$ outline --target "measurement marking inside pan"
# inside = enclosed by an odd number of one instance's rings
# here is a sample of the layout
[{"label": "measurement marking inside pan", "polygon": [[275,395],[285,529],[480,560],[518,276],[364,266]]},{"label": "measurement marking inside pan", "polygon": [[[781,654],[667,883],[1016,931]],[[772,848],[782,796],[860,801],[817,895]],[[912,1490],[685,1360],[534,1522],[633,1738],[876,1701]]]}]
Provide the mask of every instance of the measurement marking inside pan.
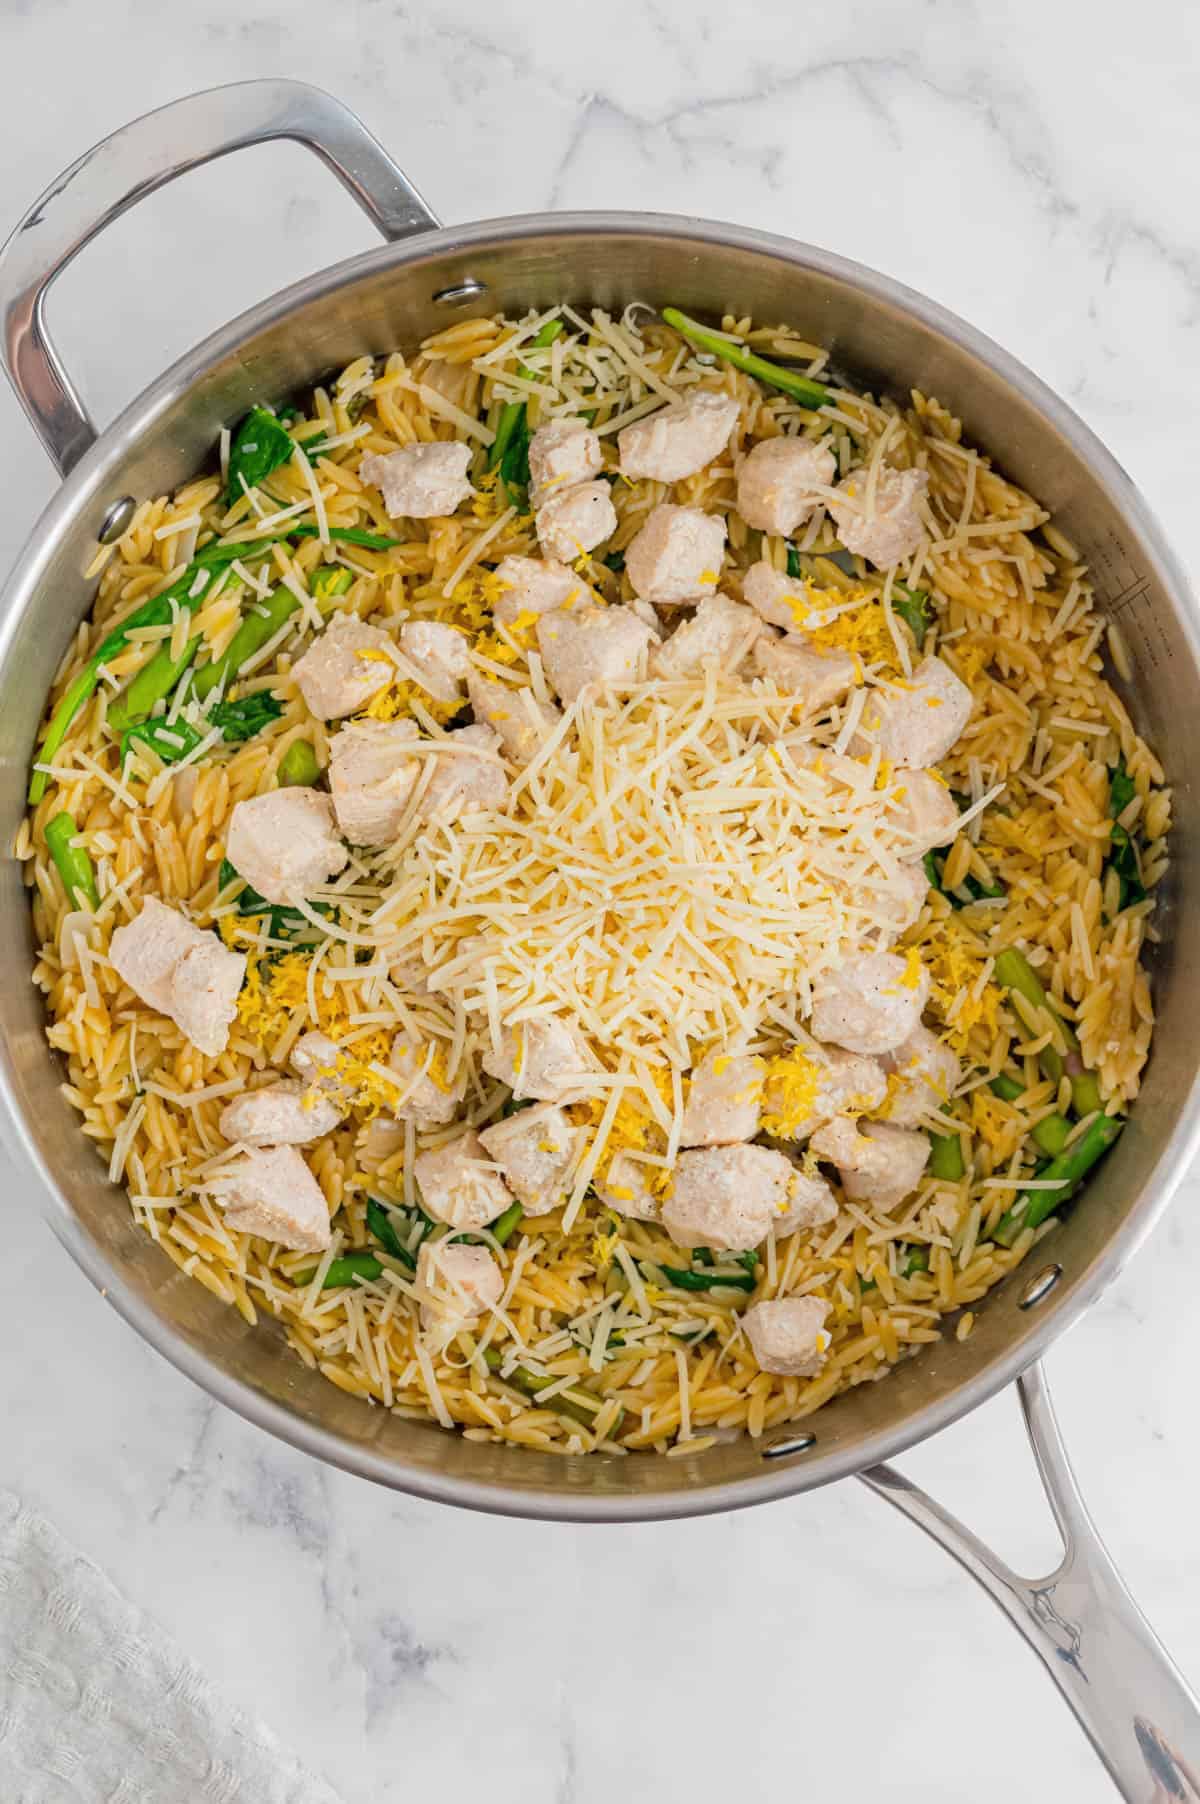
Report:
[{"label": "measurement marking inside pan", "polygon": [[1114,618],[1126,612],[1136,603],[1144,599],[1149,591],[1150,585],[1149,578],[1142,577],[1126,587],[1107,603],[1107,613]]}]

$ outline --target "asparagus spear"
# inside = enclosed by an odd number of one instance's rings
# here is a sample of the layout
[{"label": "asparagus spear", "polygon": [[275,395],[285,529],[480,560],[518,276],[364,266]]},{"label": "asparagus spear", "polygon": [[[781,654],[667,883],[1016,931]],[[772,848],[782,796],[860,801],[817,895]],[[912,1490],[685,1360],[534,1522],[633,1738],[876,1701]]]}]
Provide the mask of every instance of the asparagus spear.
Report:
[{"label": "asparagus spear", "polygon": [[957,1182],[963,1178],[965,1170],[961,1139],[957,1134],[941,1135],[932,1132],[928,1135],[931,1145],[931,1152],[929,1166],[930,1174],[939,1180]]},{"label": "asparagus spear", "polygon": [[678,1290],[696,1292],[727,1287],[749,1292],[755,1288],[757,1278],[749,1271],[725,1272],[715,1268],[701,1271],[689,1270],[662,1265],[658,1267],[672,1287]]},{"label": "asparagus spear", "polygon": [[751,352],[721,336],[706,329],[674,307],[662,308],[662,317],[665,322],[700,349],[718,357],[753,377],[790,395],[808,409],[816,410],[828,401],[828,391],[825,386],[786,367],[772,362]]},{"label": "asparagus spear", "polygon": [[[170,597],[194,611],[207,594],[216,575],[236,559],[247,560],[262,556],[276,543],[316,536],[319,528],[306,522],[270,537],[231,544],[214,544],[199,552],[176,583],[126,621],[118,631],[126,634],[135,626],[166,623],[171,617]],[[192,639],[179,659],[173,659],[167,649],[160,650],[137,672],[122,695],[109,706],[108,721],[117,734],[150,716],[156,703],[168,696],[201,647],[199,636]],[[93,669],[124,647],[125,638],[118,645],[115,633],[101,646],[80,679],[78,697],[69,691],[50,726],[55,729],[60,711],[65,719],[53,742],[49,731],[39,751],[39,760],[53,755],[78,709],[95,689],[96,681],[83,682]],[[328,599],[348,591],[354,575],[342,566],[324,566],[313,577],[310,585],[313,595]],[[383,551],[403,541],[353,528],[329,528],[329,538]],[[35,773],[30,788],[30,801],[39,800],[46,789],[45,773]],[[210,664],[195,692],[202,697],[219,679]],[[271,637],[268,631],[249,650],[241,652],[227,668],[235,668]],[[293,597],[285,612],[278,615],[274,631],[298,604]],[[202,586],[198,586],[198,572],[210,573]],[[229,660],[236,649],[236,639],[224,655]],[[37,796],[32,790],[42,776]],[[72,702],[69,712],[65,709],[69,696]]]},{"label": "asparagus spear", "polygon": [[[107,635],[60,699],[35,754],[35,763],[49,762],[63,742],[74,718],[98,687],[100,668],[126,648],[131,631],[141,627],[167,625],[173,618],[175,606],[194,613],[231,560],[254,549],[248,546],[232,547],[211,547],[198,554],[169,587],[136,609]],[[28,791],[28,801],[35,805],[44,797],[48,783],[47,772],[34,769]]]},{"label": "asparagus spear", "polygon": [[225,651],[196,672],[192,680],[193,693],[202,700],[218,685],[235,673],[267,643],[299,607],[299,600],[288,588],[281,586],[273,591],[246,613]]},{"label": "asparagus spear", "polygon": [[292,742],[280,761],[277,772],[278,780],[281,786],[298,786],[311,787],[316,784],[320,776],[320,768],[314,748],[308,740],[298,739]]},{"label": "asparagus spear", "polygon": [[[321,1289],[326,1289],[346,1286],[360,1280],[366,1282],[379,1278],[385,1269],[374,1255],[367,1252],[352,1252],[331,1261],[323,1279]],[[307,1272],[296,1276],[293,1280],[297,1287],[303,1287],[312,1281],[317,1268],[313,1267]]]},{"label": "asparagus spear", "polygon": [[[1061,1153],[1071,1132],[1071,1123],[1064,1117],[1056,1113],[1044,1117],[1030,1132],[1030,1136],[1042,1151],[1050,1157],[1054,1157]],[[989,1088],[1004,1101],[1015,1102],[1025,1093],[1023,1084],[1002,1072],[990,1081]]]},{"label": "asparagus spear", "polygon": [[507,1243],[523,1218],[523,1208],[519,1202],[514,1202],[501,1214],[491,1226],[490,1232],[493,1239],[503,1245]]},{"label": "asparagus spear", "polygon": [[1118,1137],[1124,1126],[1123,1120],[1098,1114],[1088,1125],[1073,1144],[1046,1164],[1039,1173],[1040,1180],[1058,1180],[1059,1188],[1025,1191],[1019,1196],[1013,1208],[1000,1219],[992,1233],[992,1241],[1010,1247],[1026,1228],[1034,1228],[1057,1210]]},{"label": "asparagus spear", "polygon": [[[382,551],[401,545],[404,541],[398,538],[374,533],[358,528],[328,527],[329,541],[349,543],[369,550]],[[290,527],[279,539],[300,538],[311,538],[320,536],[318,526],[309,522]]]},{"label": "asparagus spear", "polygon": [[[275,544],[284,544],[291,540],[316,538],[321,536],[319,527],[313,522],[301,522],[264,538],[222,544],[211,549],[225,555],[225,560],[260,556]],[[364,529],[330,526],[327,531],[327,538],[332,542],[347,543],[373,551],[383,551],[401,545],[404,541],[396,537],[375,533]]]},{"label": "asparagus spear", "polygon": [[199,634],[190,640],[179,658],[173,658],[168,648],[161,649],[136,673],[120,696],[114,699],[107,709],[107,724],[114,733],[121,734],[135,724],[148,719],[157,703],[170,695],[200,649],[201,639]]},{"label": "asparagus spear", "polygon": [[1058,1024],[1068,1048],[1066,1060],[1051,1043],[1038,1056],[1044,1074],[1057,1084],[1065,1069],[1070,1081],[1074,1110],[1080,1118],[1100,1110],[1102,1102],[1098,1081],[1082,1064],[1078,1039],[1070,1025],[1058,1016],[1033,968],[1019,950],[1011,946],[996,956],[994,967],[995,980],[1004,988],[1020,995],[1040,1011],[1046,1011]]},{"label": "asparagus spear", "polygon": [[[558,1392],[546,1402],[545,1407],[578,1422],[591,1429],[596,1416],[604,1405],[604,1399],[592,1397],[585,1389],[574,1389]],[[523,1392],[533,1401],[537,1401],[539,1392],[556,1383],[556,1379],[535,1374],[519,1364],[501,1381]],[[490,1347],[484,1350],[484,1360],[491,1371],[498,1373],[503,1363],[503,1355],[498,1349]],[[609,1435],[615,1435],[619,1422],[619,1418]]]},{"label": "asparagus spear", "polygon": [[99,907],[99,898],[92,861],[85,847],[74,843],[78,835],[77,825],[70,814],[63,812],[54,817],[45,827],[45,836],[48,848],[64,885],[69,904],[75,905],[81,895],[94,911]]}]

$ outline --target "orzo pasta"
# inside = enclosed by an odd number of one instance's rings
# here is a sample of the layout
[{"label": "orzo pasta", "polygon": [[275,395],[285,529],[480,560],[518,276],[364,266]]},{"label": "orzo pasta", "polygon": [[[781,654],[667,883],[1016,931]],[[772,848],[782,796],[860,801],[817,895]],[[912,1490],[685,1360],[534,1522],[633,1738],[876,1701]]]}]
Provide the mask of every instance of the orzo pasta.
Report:
[{"label": "orzo pasta", "polygon": [[1078,553],[929,396],[882,400],[841,387],[799,333],[727,316],[718,333],[635,305],[620,318],[565,305],[521,320],[481,317],[382,361],[364,357],[291,407],[270,396],[222,439],[211,473],[141,505],[121,542],[97,556],[98,592],[55,681],[18,848],[30,887],[51,1039],[84,1127],[162,1252],[250,1321],[275,1316],[303,1360],[374,1405],[488,1437],[559,1451],[697,1449],[711,1436],[791,1422],[946,1334],[969,1334],[975,1304],[1024,1257],[1119,1131],[1148,1054],[1154,1017],[1143,959],[1171,813],[1161,771],[1104,674],[1106,626]]}]

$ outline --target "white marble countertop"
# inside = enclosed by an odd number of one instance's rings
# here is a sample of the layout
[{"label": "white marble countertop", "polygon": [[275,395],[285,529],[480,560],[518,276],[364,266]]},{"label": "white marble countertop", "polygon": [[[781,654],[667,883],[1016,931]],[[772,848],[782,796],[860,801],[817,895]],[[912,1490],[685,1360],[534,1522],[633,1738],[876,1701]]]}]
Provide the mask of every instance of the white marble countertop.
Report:
[{"label": "white marble countertop", "polygon": [[[999,1804],[1017,1795],[1099,1802],[1112,1796],[1102,1772],[1034,1662],[965,1576],[855,1484],[731,1517],[618,1530],[509,1523],[425,1506],[324,1469],[216,1408],[137,1340],[72,1268],[7,1170],[4,1257],[0,1262],[0,1479],[39,1506],[248,1711],[259,1713],[353,1804],[485,1793],[492,1804],[594,1804],[611,1797],[800,1796]],[[976,321],[1062,391],[1111,445],[1189,554],[1200,287],[1194,172],[1200,133],[1193,92],[1200,24],[1169,0],[1143,0],[1135,31],[1112,0],[1080,10],[1054,0],[855,0],[824,10],[769,0],[750,15],[703,0],[653,0],[606,20],[594,5],[346,0],[328,6],[201,0],[186,10],[123,0],[6,0],[0,7],[9,149],[0,163],[0,226],[87,145],[141,111],[197,87],[274,73],[320,82],[356,106],[448,221],[550,207],[647,207],[720,217],[806,238],[887,270]],[[1192,1173],[1168,1222],[1134,1267],[1048,1361],[1063,1425],[1093,1510],[1135,1593],[1184,1668],[1200,1679],[1200,1555],[1191,1485],[1200,1478],[1191,1329],[1200,1173]],[[72,369],[102,420],[199,335],[277,286],[367,244],[367,228],[334,184],[296,151],[273,149],[191,178],[123,222],[62,281],[50,315]],[[915,1453],[906,1465],[1019,1562],[1045,1557],[1051,1540],[1010,1398]],[[0,565],[13,557],[53,482],[15,402],[2,392],[0,422],[10,453],[0,525]]]}]

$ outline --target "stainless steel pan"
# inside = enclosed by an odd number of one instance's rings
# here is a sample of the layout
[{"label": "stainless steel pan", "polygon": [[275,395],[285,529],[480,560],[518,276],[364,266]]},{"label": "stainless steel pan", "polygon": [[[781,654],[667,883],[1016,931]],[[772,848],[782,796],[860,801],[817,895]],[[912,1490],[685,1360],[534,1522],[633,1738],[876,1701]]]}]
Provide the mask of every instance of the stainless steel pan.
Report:
[{"label": "stainless steel pan", "polygon": [[[957,318],[885,277],[811,247],[721,224],[636,214],[538,215],[446,229],[353,114],[321,91],[282,81],[241,84],[185,99],[131,124],[80,159],[35,202],[0,255],[7,374],[64,482],[33,533],[0,599],[0,810],[6,845],[18,826],[34,732],[58,658],[92,597],[82,574],[102,537],[119,531],[135,499],[173,487],[209,458],[219,428],[258,399],[307,385],[365,351],[387,352],[470,313],[544,306],[565,296],[618,307],[633,296],[710,315],[725,308],[798,322],[861,382],[934,392],[964,418],[969,433],[1047,504],[1089,557],[1109,612],[1119,617],[1133,662],[1130,704],[1176,785],[1175,860],[1155,978],[1160,1017],[1153,1061],[1131,1124],[1069,1221],[1040,1247],[1032,1265],[989,1298],[970,1340],[935,1346],[885,1381],[837,1398],[803,1431],[717,1446],[690,1459],[595,1458],[573,1462],[463,1439],[362,1406],[304,1368],[270,1326],[253,1330],[177,1270],[134,1225],[59,1091],[60,1073],[46,1046],[40,1000],[25,977],[30,953],[27,904],[15,860],[0,865],[0,956],[11,977],[0,995],[3,1098],[59,1239],[115,1307],[158,1350],[222,1402],[307,1452],[387,1485],[465,1507],[579,1521],[635,1521],[743,1507],[856,1474],[932,1534],[986,1587],[1044,1661],[1127,1799],[1200,1797],[1200,1716],[1195,1699],[1137,1611],[1096,1536],[1073,1483],[1035,1361],[1121,1270],[1163,1210],[1198,1140],[1196,996],[1200,957],[1199,804],[1178,759],[1200,707],[1200,636],[1192,597],[1143,500],[1103,446],[1029,371]],[[278,137],[305,144],[354,195],[387,243],[274,296],[195,348],[98,435],[46,335],[42,306],[51,281],[83,245],[143,195],[205,161]],[[1066,1548],[1060,1568],[1038,1581],[1022,1579],[885,1462],[1016,1380],[1037,1459]]]}]

